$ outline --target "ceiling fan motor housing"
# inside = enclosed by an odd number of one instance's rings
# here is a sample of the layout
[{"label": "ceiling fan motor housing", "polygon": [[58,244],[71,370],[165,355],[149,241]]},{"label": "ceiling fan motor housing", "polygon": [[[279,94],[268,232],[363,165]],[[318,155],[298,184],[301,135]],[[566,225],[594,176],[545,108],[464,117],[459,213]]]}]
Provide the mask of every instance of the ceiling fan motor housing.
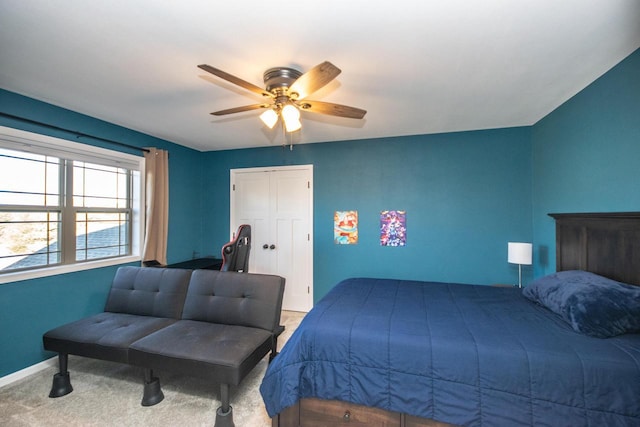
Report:
[{"label": "ceiling fan motor housing", "polygon": [[302,74],[300,71],[286,67],[276,67],[268,69],[264,72],[263,77],[266,88],[267,91],[278,95],[291,86],[291,84],[297,80]]}]

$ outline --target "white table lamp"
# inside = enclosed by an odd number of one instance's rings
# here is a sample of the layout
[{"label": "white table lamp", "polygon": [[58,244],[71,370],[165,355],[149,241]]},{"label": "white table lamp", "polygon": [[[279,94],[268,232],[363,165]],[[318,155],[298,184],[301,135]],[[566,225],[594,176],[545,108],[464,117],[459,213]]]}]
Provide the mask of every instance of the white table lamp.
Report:
[{"label": "white table lamp", "polygon": [[521,265],[532,265],[532,243],[508,242],[508,263],[518,264],[519,268],[519,276],[518,287],[522,288],[521,273]]}]

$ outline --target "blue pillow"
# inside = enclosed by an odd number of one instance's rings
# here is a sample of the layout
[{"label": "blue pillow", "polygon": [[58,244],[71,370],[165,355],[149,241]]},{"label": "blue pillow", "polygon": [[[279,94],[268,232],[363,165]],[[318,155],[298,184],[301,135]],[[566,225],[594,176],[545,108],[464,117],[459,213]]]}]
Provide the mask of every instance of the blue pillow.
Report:
[{"label": "blue pillow", "polygon": [[635,333],[640,332],[640,286],[635,286],[615,281],[586,271],[563,271],[540,278],[532,283],[523,290],[523,295],[530,300],[539,304],[560,315],[577,332],[591,336],[601,338],[611,337],[627,333]]}]

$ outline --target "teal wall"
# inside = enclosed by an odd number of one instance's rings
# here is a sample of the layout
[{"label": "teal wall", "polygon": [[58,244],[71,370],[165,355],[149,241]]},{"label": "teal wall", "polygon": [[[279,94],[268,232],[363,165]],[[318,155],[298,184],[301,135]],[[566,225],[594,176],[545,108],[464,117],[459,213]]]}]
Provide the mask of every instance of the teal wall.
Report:
[{"label": "teal wall", "polygon": [[[205,181],[212,191],[204,191],[204,207],[211,217],[204,221],[204,235],[214,248],[219,248],[229,237],[229,172],[231,168],[303,164],[314,164],[314,301],[319,299],[340,280],[355,276],[368,276],[486,284],[514,282],[518,268],[506,262],[508,241],[531,241],[531,145],[529,128],[506,129],[340,142],[294,146],[293,151],[280,147],[212,152],[204,153]],[[407,247],[381,247],[379,243],[379,212],[390,209],[407,211]],[[336,245],[333,241],[333,213],[337,210],[357,210],[359,215],[359,241],[357,245]]]},{"label": "teal wall", "polygon": [[640,48],[596,81],[533,126],[532,132],[533,150],[533,222],[535,249],[538,261],[535,266],[535,276],[541,276],[555,271],[555,223],[548,213],[579,212],[640,211]]},{"label": "teal wall", "polygon": [[[103,310],[108,289],[117,267],[103,268],[0,285],[0,377],[37,363],[53,354],[42,350],[42,334],[53,327]],[[170,191],[168,261],[173,262],[191,258],[194,251],[202,251],[202,232],[199,220],[202,216],[200,190],[202,185],[200,152],[89,117],[9,92],[0,90],[0,111],[13,115],[140,147],[151,146],[168,150],[170,157]],[[141,156],[140,150],[123,149],[104,142],[76,137],[67,133],[56,131],[0,117],[0,126],[10,127],[130,153]]]}]

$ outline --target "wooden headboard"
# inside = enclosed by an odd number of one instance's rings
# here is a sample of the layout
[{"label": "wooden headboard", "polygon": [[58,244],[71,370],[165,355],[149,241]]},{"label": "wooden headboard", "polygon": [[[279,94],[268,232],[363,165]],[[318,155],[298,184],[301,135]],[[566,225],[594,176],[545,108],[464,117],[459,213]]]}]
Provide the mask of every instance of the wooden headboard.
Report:
[{"label": "wooden headboard", "polygon": [[640,212],[617,212],[615,213],[572,213],[548,214],[556,220],[556,271],[578,270],[589,271],[619,281],[640,286]]}]

